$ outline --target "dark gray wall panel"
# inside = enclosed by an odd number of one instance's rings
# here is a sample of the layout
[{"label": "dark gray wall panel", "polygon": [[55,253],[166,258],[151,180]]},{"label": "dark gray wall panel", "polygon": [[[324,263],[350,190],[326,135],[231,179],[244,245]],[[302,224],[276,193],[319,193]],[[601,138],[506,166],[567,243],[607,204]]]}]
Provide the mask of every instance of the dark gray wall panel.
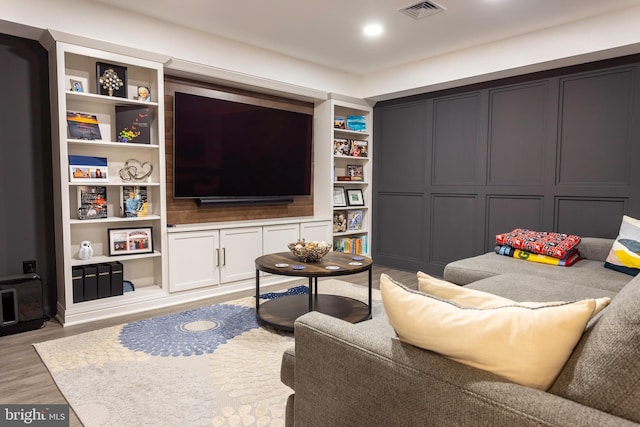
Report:
[{"label": "dark gray wall panel", "polygon": [[461,96],[434,100],[433,127],[433,140],[432,185],[475,184],[479,182],[479,153],[480,95],[474,93]]},{"label": "dark gray wall panel", "polygon": [[488,178],[488,184],[519,184],[528,185],[544,183],[544,159],[547,107],[547,85],[543,82],[535,85],[510,87],[506,89],[490,91],[489,165]]},{"label": "dark gray wall panel", "polygon": [[404,105],[385,110],[374,116],[374,129],[387,143],[379,147],[374,144],[374,158],[383,159],[374,164],[374,173],[378,187],[382,192],[386,188],[399,188],[406,192],[417,191],[422,191],[428,169],[426,165],[426,147],[424,143],[427,126],[426,102]]},{"label": "dark gray wall panel", "polygon": [[475,225],[475,221],[477,217],[477,197],[473,195],[433,195],[432,200],[430,231],[431,236],[430,255],[430,262],[444,266],[449,262],[476,254],[477,240],[481,234]]},{"label": "dark gray wall panel", "polygon": [[[640,157],[640,55],[595,63],[382,102],[374,107],[374,122],[379,115],[386,117],[383,135],[374,127],[374,200],[372,257],[381,265],[441,275],[447,262],[493,250],[496,234],[519,228],[570,233],[585,236],[616,238],[623,215],[640,218],[640,168],[634,166]],[[400,159],[394,158],[394,166],[385,166],[385,154],[396,155],[397,134],[404,136],[403,128],[410,127],[404,115],[394,126],[388,113],[404,105],[413,108],[422,102],[427,113],[426,128],[413,133],[411,147]],[[401,194],[407,192],[405,182],[411,182],[411,193],[419,195],[427,205],[422,216],[402,212],[404,224],[398,227],[398,216],[375,198],[379,194]],[[412,175],[416,162],[414,152],[426,158],[424,175]],[[382,167],[386,175],[382,183],[375,172],[375,167]],[[388,180],[392,174],[400,174],[407,179]],[[420,187],[413,185],[423,176],[427,178]],[[398,237],[391,236],[397,228],[402,231]],[[381,247],[377,244],[379,236],[383,236]],[[393,244],[383,242],[393,238]]]},{"label": "dark gray wall panel", "polygon": [[542,196],[532,196],[528,197],[520,196],[487,196],[487,230],[485,246],[485,251],[490,251],[494,249],[495,243],[495,236],[498,234],[511,231],[517,228],[525,228],[533,230],[544,230],[543,223],[543,209],[544,205]]},{"label": "dark gray wall panel", "polygon": [[632,114],[633,74],[630,69],[577,76],[561,80],[561,131],[559,142],[560,146],[558,180],[559,184],[627,184],[629,180],[630,131],[633,118]]},{"label": "dark gray wall panel", "polygon": [[613,238],[617,236],[622,218],[627,210],[627,199],[623,198],[582,198],[558,197],[556,200],[556,230],[563,233],[594,237]]},{"label": "dark gray wall panel", "polygon": [[419,236],[426,236],[424,225],[425,221],[426,205],[424,197],[420,194],[396,194],[380,193],[377,199],[376,221],[385,225],[375,235],[375,245],[377,254],[382,257],[389,257],[403,260],[416,265],[423,263],[425,258],[426,239]]}]

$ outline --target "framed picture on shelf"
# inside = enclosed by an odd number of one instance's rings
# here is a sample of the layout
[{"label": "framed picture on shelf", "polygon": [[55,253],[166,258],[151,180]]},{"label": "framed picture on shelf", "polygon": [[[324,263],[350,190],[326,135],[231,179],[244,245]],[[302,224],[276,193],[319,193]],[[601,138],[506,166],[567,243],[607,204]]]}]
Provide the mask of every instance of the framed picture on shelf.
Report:
[{"label": "framed picture on shelf", "polygon": [[67,111],[66,114],[69,136],[70,138],[88,140],[100,140],[102,139],[97,117],[91,114]]},{"label": "framed picture on shelf", "polygon": [[347,212],[343,210],[336,210],[333,214],[333,233],[345,232],[347,229]]},{"label": "framed picture on shelf", "polygon": [[87,156],[69,155],[69,178],[70,182],[108,182],[108,163],[107,158]]},{"label": "framed picture on shelf", "polygon": [[150,144],[150,126],[151,116],[149,107],[129,106],[116,106],[116,134],[118,142],[131,143]]},{"label": "framed picture on shelf", "polygon": [[153,253],[152,227],[140,227],[138,228],[118,228],[108,229],[109,252],[109,256],[127,255],[136,254]]},{"label": "framed picture on shelf", "polygon": [[149,87],[147,86],[138,86],[137,91],[138,97],[137,95],[137,100],[146,102],[150,102],[151,100],[151,92]]},{"label": "framed picture on shelf", "polygon": [[83,84],[82,81],[73,79],[70,79],[71,89],[71,91],[76,92],[84,92]]},{"label": "framed picture on shelf", "polygon": [[362,230],[363,210],[349,210],[347,213],[347,230],[353,231]]},{"label": "framed picture on shelf", "polygon": [[364,206],[364,202],[362,190],[360,189],[348,189],[347,191],[346,189],[347,195],[347,202],[349,206]]},{"label": "framed picture on shelf", "polygon": [[364,173],[363,169],[364,169],[363,165],[347,165],[347,174],[351,179],[351,181],[364,181]]},{"label": "framed picture on shelf", "polygon": [[333,206],[336,207],[346,207],[347,205],[345,188],[343,187],[334,187],[333,192]]},{"label": "framed picture on shelf", "polygon": [[122,216],[127,218],[142,217],[147,216],[149,207],[147,187],[145,186],[122,186],[122,203],[121,208]]},{"label": "framed picture on shelf", "polygon": [[78,204],[78,219],[84,220],[87,219],[92,219],[107,218],[107,187],[103,186],[80,186],[77,188]]},{"label": "framed picture on shelf", "polygon": [[346,118],[341,116],[337,116],[335,117],[334,118],[334,128],[337,129],[346,129]]},{"label": "framed picture on shelf", "polygon": [[97,76],[97,93],[103,95],[127,98],[127,67],[119,66],[100,62],[96,62]]},{"label": "framed picture on shelf", "polygon": [[346,126],[347,130],[355,131],[360,132],[366,132],[366,117],[359,115],[350,115],[346,117]]},{"label": "framed picture on shelf", "polygon": [[343,138],[335,138],[334,141],[334,155],[337,156],[349,156],[350,148],[351,148],[351,144],[350,140]]}]

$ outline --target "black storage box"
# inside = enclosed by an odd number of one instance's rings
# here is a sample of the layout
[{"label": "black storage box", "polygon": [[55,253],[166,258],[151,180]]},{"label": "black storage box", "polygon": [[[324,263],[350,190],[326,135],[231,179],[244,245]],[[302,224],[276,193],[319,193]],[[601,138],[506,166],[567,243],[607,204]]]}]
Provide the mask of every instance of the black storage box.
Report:
[{"label": "black storage box", "polygon": [[0,278],[0,336],[41,328],[46,323],[47,317],[44,312],[43,293],[43,287],[41,279],[37,274],[26,274],[24,275],[4,278]]}]

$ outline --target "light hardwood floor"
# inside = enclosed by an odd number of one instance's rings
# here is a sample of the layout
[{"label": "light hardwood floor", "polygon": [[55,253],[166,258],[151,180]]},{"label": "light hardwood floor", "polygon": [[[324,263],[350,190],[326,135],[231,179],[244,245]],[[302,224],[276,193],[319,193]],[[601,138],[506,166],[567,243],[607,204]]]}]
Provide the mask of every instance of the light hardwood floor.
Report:
[{"label": "light hardwood floor", "polygon": [[[246,291],[241,293],[208,299],[161,309],[68,327],[63,327],[53,319],[42,329],[0,337],[0,404],[63,404],[67,403],[50,376],[49,372],[41,361],[32,344],[51,340],[142,319],[222,302],[255,294],[251,291]],[[412,288],[417,288],[417,281],[415,272],[409,272],[373,266],[373,287],[379,290],[379,278],[382,273],[386,273],[395,279]],[[341,277],[338,279],[365,286],[367,285],[367,273],[362,273],[354,275]],[[70,409],[70,426],[83,426],[75,415]]]}]

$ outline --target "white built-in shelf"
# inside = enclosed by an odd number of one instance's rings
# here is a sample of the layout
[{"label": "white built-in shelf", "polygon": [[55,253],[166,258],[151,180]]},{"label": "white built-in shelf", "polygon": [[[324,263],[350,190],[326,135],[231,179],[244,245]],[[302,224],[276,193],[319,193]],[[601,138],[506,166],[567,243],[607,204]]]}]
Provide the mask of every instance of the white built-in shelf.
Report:
[{"label": "white built-in shelf", "polygon": [[159,257],[163,254],[159,251],[155,251],[151,253],[139,254],[126,255],[118,256],[105,256],[103,255],[93,256],[89,259],[85,260],[82,260],[75,258],[71,260],[71,265],[76,266],[94,264],[110,262],[119,261],[129,261],[138,259],[142,259]]}]

